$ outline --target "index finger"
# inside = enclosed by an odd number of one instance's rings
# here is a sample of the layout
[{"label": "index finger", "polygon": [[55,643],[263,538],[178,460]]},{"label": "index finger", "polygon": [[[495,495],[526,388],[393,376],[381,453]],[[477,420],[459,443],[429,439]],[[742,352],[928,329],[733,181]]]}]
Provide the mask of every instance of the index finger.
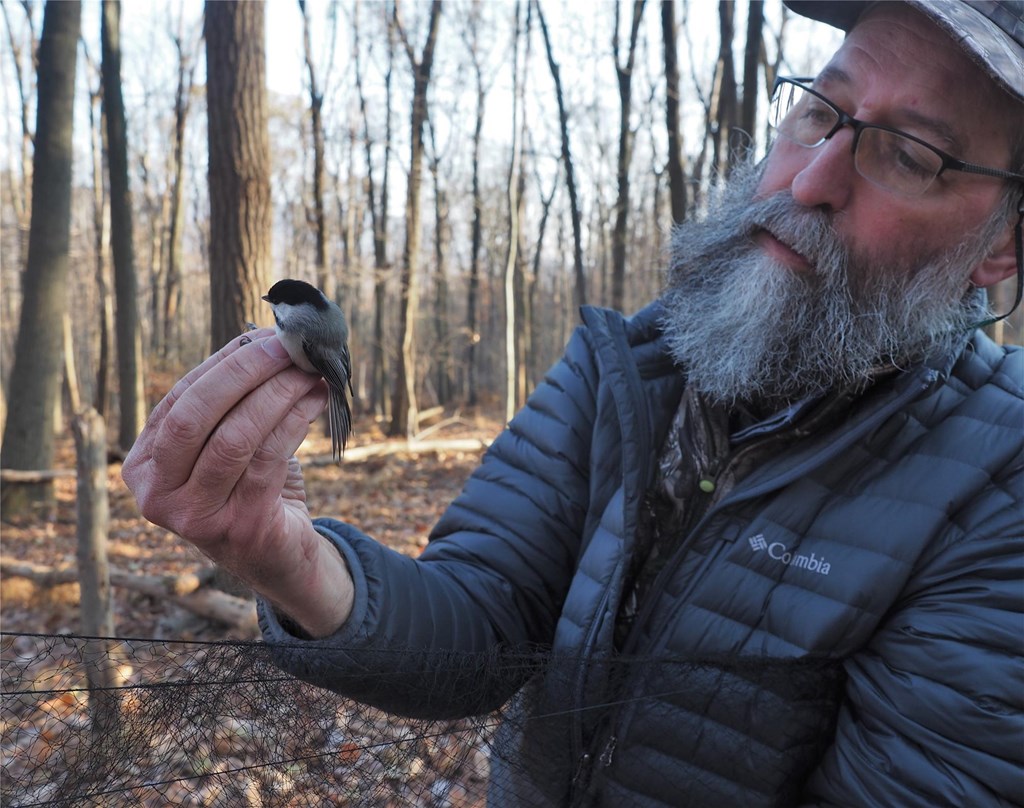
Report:
[{"label": "index finger", "polygon": [[147,420],[147,426],[152,422],[159,422],[166,414],[177,400],[201,377],[226,358],[245,346],[254,342],[266,339],[274,334],[274,330],[270,328],[260,328],[234,338],[176,382],[172,388],[153,410]]},{"label": "index finger", "polygon": [[229,411],[252,391],[292,363],[285,348],[276,338],[268,335],[242,346],[235,340],[186,376],[164,400],[147,425],[145,437],[140,436],[125,462],[128,469],[147,463],[158,466],[159,488],[172,491],[188,480],[198,457],[210,435]]}]

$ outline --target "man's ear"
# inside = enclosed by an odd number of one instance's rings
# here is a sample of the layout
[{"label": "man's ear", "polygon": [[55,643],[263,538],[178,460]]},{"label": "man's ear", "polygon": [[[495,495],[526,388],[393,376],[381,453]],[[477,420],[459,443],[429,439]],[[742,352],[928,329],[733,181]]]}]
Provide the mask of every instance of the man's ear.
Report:
[{"label": "man's ear", "polygon": [[989,255],[975,267],[970,276],[970,280],[976,287],[987,288],[1013,275],[1016,271],[1015,226],[1009,226],[1005,239],[1000,240],[997,245]]}]

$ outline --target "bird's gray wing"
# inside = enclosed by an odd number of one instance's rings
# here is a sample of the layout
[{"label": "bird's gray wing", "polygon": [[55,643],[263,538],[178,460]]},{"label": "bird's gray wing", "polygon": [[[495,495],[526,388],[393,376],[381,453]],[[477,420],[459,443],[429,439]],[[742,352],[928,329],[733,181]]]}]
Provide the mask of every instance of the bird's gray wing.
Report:
[{"label": "bird's gray wing", "polygon": [[[349,395],[352,391],[351,378],[351,358],[346,344],[341,352],[316,365],[316,369],[324,377],[330,389],[328,414],[332,440],[332,454],[336,460],[340,460],[352,430]],[[308,357],[316,354],[304,340],[304,349]]]}]

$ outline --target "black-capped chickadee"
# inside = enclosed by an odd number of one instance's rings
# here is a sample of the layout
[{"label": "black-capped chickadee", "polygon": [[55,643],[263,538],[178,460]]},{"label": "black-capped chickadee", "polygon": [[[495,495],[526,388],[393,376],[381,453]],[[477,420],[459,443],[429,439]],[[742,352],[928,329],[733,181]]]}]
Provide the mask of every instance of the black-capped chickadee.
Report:
[{"label": "black-capped chickadee", "polygon": [[270,303],[274,314],[277,335],[287,350],[294,364],[304,371],[322,376],[329,386],[329,422],[332,440],[332,454],[335,460],[340,460],[351,432],[351,412],[349,396],[352,392],[351,379],[351,362],[348,344],[348,328],[342,310],[316,287],[301,280],[287,279],[276,282],[262,299]]}]

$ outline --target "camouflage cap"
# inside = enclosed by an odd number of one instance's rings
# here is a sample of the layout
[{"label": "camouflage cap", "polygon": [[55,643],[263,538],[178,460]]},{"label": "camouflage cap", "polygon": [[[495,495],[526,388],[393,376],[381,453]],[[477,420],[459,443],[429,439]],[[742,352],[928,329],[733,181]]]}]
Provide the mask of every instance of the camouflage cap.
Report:
[{"label": "camouflage cap", "polygon": [[[1024,0],[904,0],[934,21],[984,70],[1004,89],[1019,101],[1024,101]],[[785,5],[798,14],[827,23],[846,31],[851,29],[859,17],[873,2],[829,0],[784,0]]]}]

